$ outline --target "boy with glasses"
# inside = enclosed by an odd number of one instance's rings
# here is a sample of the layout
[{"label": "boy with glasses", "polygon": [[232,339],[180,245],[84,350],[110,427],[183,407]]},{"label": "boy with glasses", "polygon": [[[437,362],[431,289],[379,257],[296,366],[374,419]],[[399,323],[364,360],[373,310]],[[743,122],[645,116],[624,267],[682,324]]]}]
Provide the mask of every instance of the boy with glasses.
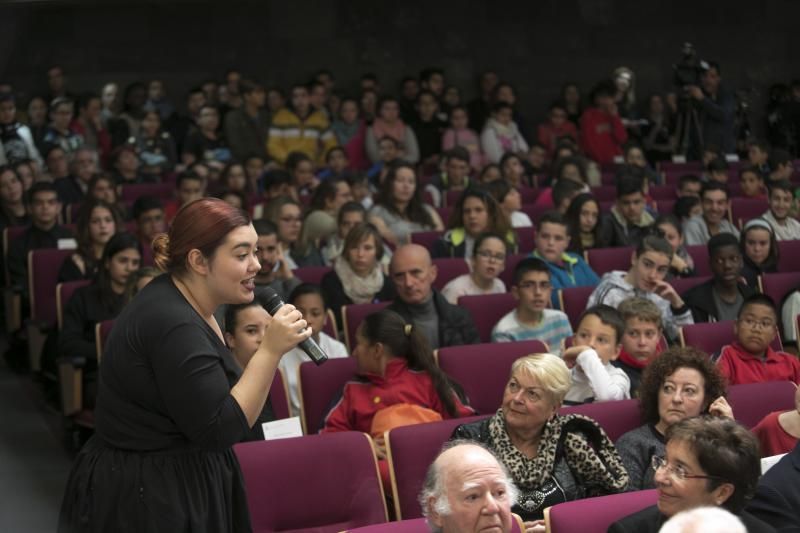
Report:
[{"label": "boy with glasses", "polygon": [[769,296],[762,294],[755,294],[745,299],[739,313],[738,318],[734,326],[734,332],[736,339],[733,343],[722,348],[717,363],[721,374],[727,378],[730,385],[774,381],[789,381],[800,384],[800,362],[796,357],[784,352],[776,352],[770,345],[778,334],[778,316],[775,304]]},{"label": "boy with glasses", "polygon": [[551,297],[552,287],[550,270],[545,262],[537,258],[526,258],[519,262],[515,269],[512,293],[517,302],[517,307],[502,318],[492,331],[492,342],[508,342],[526,340],[539,340],[547,344],[551,353],[559,354],[563,340],[572,335],[571,325],[565,313],[548,307]]}]

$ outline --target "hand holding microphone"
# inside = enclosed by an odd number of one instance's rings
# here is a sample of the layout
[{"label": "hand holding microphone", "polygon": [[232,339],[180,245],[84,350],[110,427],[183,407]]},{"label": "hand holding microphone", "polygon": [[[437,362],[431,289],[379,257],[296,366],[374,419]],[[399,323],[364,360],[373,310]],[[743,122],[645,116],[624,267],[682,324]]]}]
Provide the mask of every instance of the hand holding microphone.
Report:
[{"label": "hand holding microphone", "polygon": [[[312,332],[303,319],[301,313],[292,306],[284,304],[281,298],[273,289],[267,287],[263,290],[265,302],[264,306],[268,313],[274,317],[269,326],[262,342],[281,355],[297,345],[315,364],[320,365],[325,362],[328,358],[321,348],[311,337]],[[276,320],[280,322],[281,330],[272,332]]]}]

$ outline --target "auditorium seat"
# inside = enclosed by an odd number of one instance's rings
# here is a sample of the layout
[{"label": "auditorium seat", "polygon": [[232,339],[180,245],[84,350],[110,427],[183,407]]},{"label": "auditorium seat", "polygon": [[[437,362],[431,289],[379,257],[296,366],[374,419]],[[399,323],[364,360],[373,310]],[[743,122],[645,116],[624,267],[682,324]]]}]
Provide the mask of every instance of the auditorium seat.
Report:
[{"label": "auditorium seat", "polygon": [[778,272],[791,272],[800,271],[800,261],[797,260],[800,258],[800,240],[785,240],[778,242],[779,250]]},{"label": "auditorium seat", "polygon": [[765,213],[769,208],[768,201],[764,198],[755,198],[731,197],[730,204],[731,219],[734,225],[740,228],[751,219],[759,217]]},{"label": "auditorium seat", "polygon": [[598,202],[603,201],[614,201],[616,198],[616,185],[600,185],[602,186],[591,187],[590,193]]},{"label": "auditorium seat", "polygon": [[431,250],[434,244],[445,232],[439,231],[418,231],[410,234],[410,242],[414,244],[418,244],[429,250]]},{"label": "auditorium seat", "polygon": [[630,270],[632,261],[632,256],[635,250],[633,247],[615,247],[613,248],[596,248],[587,250],[585,254],[586,261],[594,272],[599,276],[611,271],[617,270],[626,271]]},{"label": "auditorium seat", "polygon": [[611,440],[615,441],[625,433],[642,425],[641,411],[638,400],[634,399],[623,400],[581,404],[583,405],[567,406],[563,407],[559,410],[559,414],[580,414],[595,420],[604,430]]},{"label": "auditorium seat", "polygon": [[504,282],[506,288],[509,293],[513,284],[513,280],[514,270],[520,261],[530,256],[530,253],[519,253],[506,256],[505,267],[502,273],[498,276],[500,280]]},{"label": "auditorium seat", "polygon": [[55,303],[56,309],[56,323],[59,331],[63,326],[63,316],[64,310],[76,290],[90,284],[90,280],[79,280],[75,281],[58,283],[56,286],[56,299]]},{"label": "auditorium seat", "polygon": [[712,276],[694,276],[696,277],[679,278],[675,278],[669,281],[675,290],[679,295],[683,295],[688,290],[696,286],[711,280]]},{"label": "auditorium seat", "polygon": [[327,266],[309,266],[305,267],[300,267],[294,270],[293,273],[298,279],[305,283],[311,283],[316,285],[320,285],[321,281],[325,274],[332,271],[334,268]]},{"label": "auditorium seat", "polygon": [[779,317],[780,321],[781,305],[783,300],[791,291],[800,287],[800,271],[796,272],[789,272],[767,273],[759,276],[759,291],[771,297],[778,309]]},{"label": "auditorium seat", "polygon": [[[681,346],[693,346],[705,352],[710,356],[719,353],[723,346],[730,344],[735,340],[734,329],[734,320],[701,323],[682,326],[679,331],[680,341]],[[778,334],[770,346],[777,351],[783,351],[782,342]]]},{"label": "auditorium seat", "polygon": [[654,490],[647,490],[590,498],[563,503],[544,509],[544,515],[546,531],[556,533],[576,532],[585,533],[605,533],[611,524],[629,515],[656,504],[658,499],[658,492]]},{"label": "auditorium seat", "polygon": [[152,196],[163,200],[167,200],[172,198],[176,186],[172,183],[138,183],[134,184],[126,184],[121,187],[121,201],[133,201],[142,196]]},{"label": "auditorium seat", "polygon": [[789,381],[774,381],[760,383],[731,385],[728,390],[727,399],[733,411],[734,418],[748,428],[754,428],[760,420],[773,411],[795,410],[794,398],[797,385]]},{"label": "auditorium seat", "polygon": [[291,417],[289,392],[285,386],[286,380],[282,368],[276,369],[274,378],[269,391],[269,399],[275,419],[283,419]]},{"label": "auditorium seat", "polygon": [[516,247],[516,252],[530,254],[535,248],[535,237],[536,231],[534,226],[528,227],[520,227],[514,229],[517,238]]},{"label": "auditorium seat", "polygon": [[441,291],[448,282],[464,274],[467,274],[471,271],[468,263],[464,258],[439,258],[433,259],[433,263],[437,268],[437,276],[432,285],[436,290]]},{"label": "auditorium seat", "polygon": [[[352,529],[347,531],[354,533],[430,533],[431,528],[428,524],[426,519],[421,518],[390,522]],[[522,533],[525,529],[523,521],[518,515],[512,513],[512,522],[511,533]]]},{"label": "auditorium seat", "polygon": [[513,362],[526,355],[537,353],[548,353],[548,348],[545,343],[537,340],[469,345],[440,348],[437,353],[437,362],[442,371],[462,386],[471,406],[480,414],[492,414],[500,407],[506,385],[508,382]]},{"label": "auditorium seat", "polygon": [[[58,378],[61,395],[62,413],[66,416],[73,416],[81,410],[83,401],[82,388],[82,374],[83,361],[77,361],[67,357],[59,357],[58,364]],[[55,291],[56,299],[55,307],[56,315],[56,324],[59,331],[63,328],[64,309],[75,291],[79,288],[89,284],[89,280],[82,280],[57,284]]]},{"label": "auditorium seat", "polygon": [[244,480],[253,533],[260,533],[312,531],[319,533],[335,533],[352,528],[386,522],[388,516],[372,441],[367,434],[356,432],[340,433],[241,443],[234,446]]},{"label": "auditorium seat", "polygon": [[97,359],[99,364],[102,358],[106,343],[114,324],[114,320],[105,320],[95,325],[95,340],[97,351]]},{"label": "auditorium seat", "polygon": [[344,332],[345,340],[345,344],[351,354],[356,345],[355,334],[358,327],[366,316],[379,311],[388,306],[392,302],[376,302],[378,303],[357,304],[353,304],[342,306],[342,328]]},{"label": "auditorium seat", "polygon": [[427,469],[438,454],[443,444],[448,441],[457,426],[485,418],[485,416],[476,416],[394,428],[385,433],[386,453],[390,472],[396,520],[404,520],[422,517],[421,509],[417,498],[422,487]]},{"label": "auditorium seat", "polygon": [[713,276],[710,267],[710,262],[707,245],[703,244],[701,245],[690,245],[685,248],[693,260],[695,268],[695,276]]},{"label": "auditorium seat", "polygon": [[561,310],[566,314],[574,331],[578,324],[578,320],[580,316],[586,308],[589,297],[595,289],[595,286],[586,286],[584,287],[572,287],[558,290],[558,297]]},{"label": "auditorium seat", "polygon": [[671,185],[656,185],[650,184],[648,192],[650,197],[660,204],[660,200],[668,200],[673,201],[677,200],[677,191],[675,187]]},{"label": "auditorium seat", "polygon": [[10,283],[10,277],[8,271],[8,250],[10,243],[22,235],[28,226],[9,226],[2,229],[2,248],[5,286],[3,289],[3,302],[5,317],[5,323],[6,331],[10,332],[14,332],[18,330],[22,327],[22,302],[20,293],[9,287]]},{"label": "auditorium seat", "polygon": [[471,315],[480,336],[482,342],[491,342],[491,332],[494,327],[502,317],[516,306],[516,301],[511,293],[506,293],[463,296],[458,299],[458,306],[466,309]]},{"label": "auditorium seat", "polygon": [[356,361],[353,357],[328,359],[321,367],[310,361],[302,363],[298,369],[298,395],[300,400],[301,422],[305,435],[316,434],[322,427],[324,419],[346,382],[354,378],[356,371]]}]

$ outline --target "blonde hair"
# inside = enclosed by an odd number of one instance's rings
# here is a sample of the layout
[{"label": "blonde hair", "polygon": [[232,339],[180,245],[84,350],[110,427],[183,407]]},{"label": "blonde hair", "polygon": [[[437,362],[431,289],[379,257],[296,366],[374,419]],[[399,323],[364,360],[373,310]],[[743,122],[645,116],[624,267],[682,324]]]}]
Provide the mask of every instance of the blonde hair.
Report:
[{"label": "blonde hair", "polygon": [[656,325],[659,329],[663,329],[662,315],[661,311],[652,301],[642,298],[632,297],[622,301],[618,307],[619,311],[627,326],[627,321],[633,318],[637,318],[643,322],[652,323]]},{"label": "blonde hair", "polygon": [[561,405],[571,386],[571,374],[563,360],[558,356],[547,353],[541,353],[524,356],[518,359],[512,364],[511,373],[512,377],[519,372],[523,372],[535,378],[550,396],[554,404]]}]

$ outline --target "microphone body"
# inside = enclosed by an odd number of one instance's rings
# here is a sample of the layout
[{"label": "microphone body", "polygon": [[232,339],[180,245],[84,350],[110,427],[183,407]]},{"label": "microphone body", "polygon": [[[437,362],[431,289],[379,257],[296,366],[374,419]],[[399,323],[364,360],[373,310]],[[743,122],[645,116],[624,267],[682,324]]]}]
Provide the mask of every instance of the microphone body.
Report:
[{"label": "microphone body", "polygon": [[[319,345],[310,337],[298,344],[298,347],[318,366],[324,363],[328,358]],[[274,315],[284,304],[280,296],[272,289],[268,287],[263,287],[262,291],[265,308],[270,315]]]}]

